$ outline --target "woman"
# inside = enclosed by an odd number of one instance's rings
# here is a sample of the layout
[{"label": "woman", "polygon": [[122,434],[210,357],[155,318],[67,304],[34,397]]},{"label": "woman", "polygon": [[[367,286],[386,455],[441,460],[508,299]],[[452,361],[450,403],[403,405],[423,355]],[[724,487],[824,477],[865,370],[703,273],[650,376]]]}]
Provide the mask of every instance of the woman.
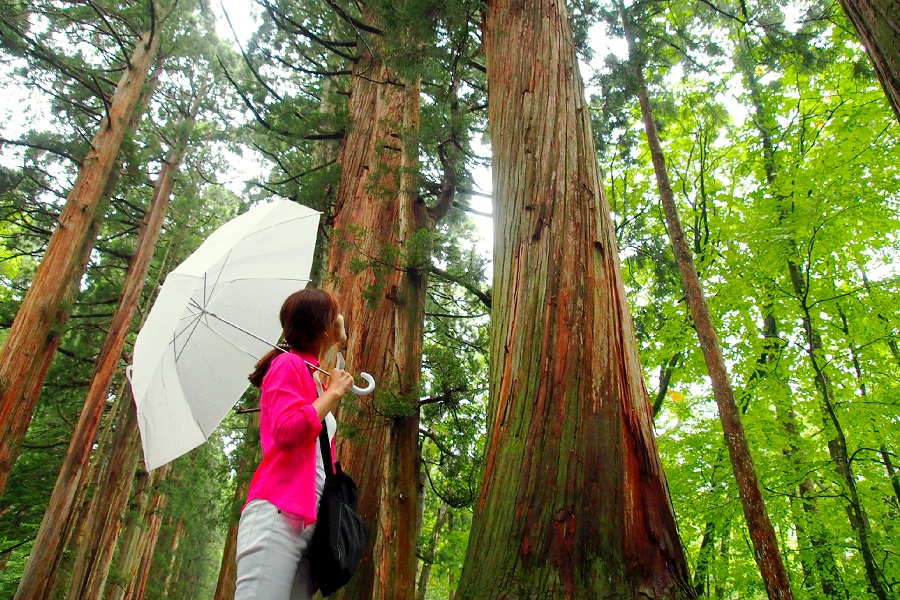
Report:
[{"label": "woman", "polygon": [[284,301],[280,314],[286,350],[274,349],[258,362],[249,380],[261,389],[260,432],[263,458],[251,481],[247,500],[240,519],[237,543],[237,577],[236,600],[297,600],[311,598],[314,591],[306,558],[314,527],[319,499],[323,490],[325,474],[318,437],[324,420],[332,443],[337,423],[331,413],[353,384],[352,376],[339,368],[331,371],[326,392],[318,384],[308,363],[318,367],[319,359],[335,345],[346,341],[343,318],[334,299],[326,292],[315,288],[295,292]]}]

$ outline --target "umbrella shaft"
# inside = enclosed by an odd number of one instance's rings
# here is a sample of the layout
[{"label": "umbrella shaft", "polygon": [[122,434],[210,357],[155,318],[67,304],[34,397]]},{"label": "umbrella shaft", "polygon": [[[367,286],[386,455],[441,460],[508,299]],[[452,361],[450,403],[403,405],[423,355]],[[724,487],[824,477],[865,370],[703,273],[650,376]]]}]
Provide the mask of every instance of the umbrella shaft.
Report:
[{"label": "umbrella shaft", "polygon": [[[202,313],[209,315],[226,324],[260,341],[284,352],[288,352],[287,350],[266,340],[243,328],[209,311],[195,303],[195,306],[200,309]],[[330,373],[306,361],[304,361],[308,366],[330,377]]]}]

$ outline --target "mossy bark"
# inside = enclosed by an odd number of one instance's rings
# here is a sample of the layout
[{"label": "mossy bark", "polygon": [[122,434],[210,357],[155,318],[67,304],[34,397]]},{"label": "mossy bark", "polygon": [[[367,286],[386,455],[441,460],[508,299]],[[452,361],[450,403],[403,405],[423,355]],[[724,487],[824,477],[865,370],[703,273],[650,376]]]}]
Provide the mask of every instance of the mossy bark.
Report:
[{"label": "mossy bark", "polygon": [[339,154],[342,175],[335,205],[327,274],[322,285],[336,296],[347,323],[347,369],[355,373],[365,370],[374,376],[379,386],[373,396],[348,396],[341,402],[338,458],[360,486],[359,512],[371,527],[370,547],[354,579],[340,593],[341,598],[401,600],[413,598],[415,587],[416,504],[418,477],[418,394],[425,276],[421,269],[408,263],[412,235],[419,230],[420,216],[412,179],[417,154],[408,134],[418,128],[419,86],[401,82],[374,56],[367,51],[355,67],[349,107],[351,124]]},{"label": "mossy bark", "polygon": [[566,4],[550,1],[497,0],[489,2],[482,21],[489,90],[489,118],[492,144],[495,230],[490,393],[484,481],[477,505],[457,598],[692,598],[694,594],[653,435],[651,408],[641,371],[632,321],[627,306],[610,209],[603,191]]}]

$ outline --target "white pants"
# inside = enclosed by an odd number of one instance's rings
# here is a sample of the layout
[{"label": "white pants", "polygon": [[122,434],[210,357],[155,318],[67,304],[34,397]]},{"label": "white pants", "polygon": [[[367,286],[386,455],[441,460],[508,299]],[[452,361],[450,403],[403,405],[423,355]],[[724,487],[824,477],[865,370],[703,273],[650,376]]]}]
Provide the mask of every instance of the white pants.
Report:
[{"label": "white pants", "polygon": [[306,526],[302,518],[282,511],[268,501],[257,499],[250,502],[244,509],[240,519],[237,540],[237,579],[235,600],[310,600],[315,590],[309,574],[309,564],[306,557],[315,525]]}]

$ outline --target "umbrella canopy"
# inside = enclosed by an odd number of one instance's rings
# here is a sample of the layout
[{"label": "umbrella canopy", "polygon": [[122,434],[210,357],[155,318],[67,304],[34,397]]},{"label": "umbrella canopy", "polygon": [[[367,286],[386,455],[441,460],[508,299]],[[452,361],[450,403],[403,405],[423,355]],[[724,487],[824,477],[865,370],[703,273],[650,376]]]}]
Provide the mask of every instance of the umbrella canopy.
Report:
[{"label": "umbrella canopy", "polygon": [[320,213],[290,201],[279,201],[254,208],[221,226],[187,259],[168,275],[136,341],[129,375],[134,395],[147,469],[159,467],[204,443],[249,386],[248,376],[258,359],[268,352],[281,335],[279,312],[285,298],[308,283],[316,240]]}]

